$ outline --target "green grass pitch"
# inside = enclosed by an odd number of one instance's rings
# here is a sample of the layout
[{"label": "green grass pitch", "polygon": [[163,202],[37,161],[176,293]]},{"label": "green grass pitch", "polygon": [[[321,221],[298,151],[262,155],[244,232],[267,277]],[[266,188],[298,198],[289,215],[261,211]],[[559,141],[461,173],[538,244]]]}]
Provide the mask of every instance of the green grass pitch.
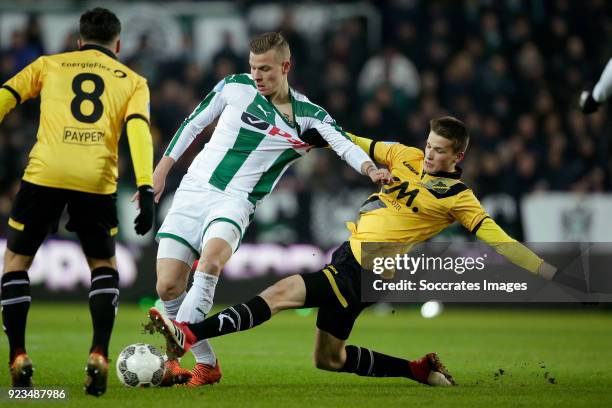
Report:
[{"label": "green grass pitch", "polygon": [[[9,376],[6,367],[1,378],[2,395],[0,405],[9,404],[14,406],[129,407],[352,407],[428,406],[433,407],[533,407],[538,406],[599,407],[612,406],[612,313],[594,309],[567,311],[462,309],[452,305],[439,317],[429,320],[423,319],[416,308],[400,308],[393,314],[379,315],[369,310],[360,317],[349,342],[393,355],[415,358],[436,350],[459,383],[458,387],[442,389],[424,386],[405,379],[385,378],[365,378],[350,374],[329,373],[315,369],[312,363],[315,313],[301,317],[293,311],[283,312],[262,327],[212,340],[223,369],[224,375],[220,384],[193,389],[162,388],[148,389],[129,389],[122,386],[115,375],[114,360],[124,346],[137,342],[147,342],[159,346],[163,344],[161,337],[142,333],[141,325],[146,319],[146,313],[134,305],[121,305],[111,344],[112,365],[108,392],[100,398],[83,395],[84,368],[91,332],[87,306],[35,302],[30,311],[27,339],[29,353],[35,364],[35,383],[39,388],[64,387],[70,393],[67,401],[48,403],[22,401],[18,404],[6,399]],[[7,342],[5,338],[0,343],[1,358],[7,358]],[[191,365],[194,359],[190,356],[184,359],[185,365]]]}]

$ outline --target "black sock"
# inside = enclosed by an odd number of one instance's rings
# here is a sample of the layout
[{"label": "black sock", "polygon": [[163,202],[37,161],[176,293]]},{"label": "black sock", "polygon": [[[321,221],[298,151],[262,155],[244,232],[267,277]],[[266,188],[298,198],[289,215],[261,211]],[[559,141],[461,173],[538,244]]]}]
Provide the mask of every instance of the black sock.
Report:
[{"label": "black sock", "polygon": [[409,362],[408,360],[398,358],[379,353],[368,349],[351,345],[345,347],[347,357],[344,366],[340,371],[345,372],[354,373],[360,376],[385,377],[403,377],[412,378]]},{"label": "black sock", "polygon": [[188,326],[199,340],[220,336],[230,333],[247,330],[252,328],[270,319],[271,315],[271,310],[263,298],[257,296],[247,302],[230,307],[210,317],[199,323],[189,324]]},{"label": "black sock", "polygon": [[118,304],[119,288],[118,290],[119,277],[118,273],[115,269],[108,267],[99,267],[92,271],[91,280],[91,288],[89,294],[89,304],[93,327],[93,338],[90,352],[96,351],[107,357],[109,344]]},{"label": "black sock", "polygon": [[3,324],[9,340],[9,363],[12,363],[14,357],[19,354],[25,352],[25,332],[28,313],[31,301],[30,290],[30,283],[28,275],[26,271],[7,272],[2,276],[1,283],[1,300]]}]

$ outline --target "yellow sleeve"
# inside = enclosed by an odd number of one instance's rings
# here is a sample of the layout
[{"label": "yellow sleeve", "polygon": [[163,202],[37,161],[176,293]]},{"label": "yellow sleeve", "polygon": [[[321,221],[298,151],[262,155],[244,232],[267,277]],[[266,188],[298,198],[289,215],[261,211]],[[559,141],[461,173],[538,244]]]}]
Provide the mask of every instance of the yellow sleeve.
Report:
[{"label": "yellow sleeve", "polygon": [[127,123],[132,117],[140,117],[148,123],[150,119],[150,95],[148,86],[146,81],[144,78],[140,78],[132,95],[128,103],[124,119]]},{"label": "yellow sleeve", "polygon": [[529,249],[506,234],[504,230],[490,218],[485,218],[476,231],[476,236],[481,240],[493,247],[495,251],[506,258],[513,263],[537,275],[539,268],[544,261]]},{"label": "yellow sleeve", "polygon": [[13,77],[3,84],[3,88],[8,89],[14,96],[18,103],[21,103],[27,100],[38,96],[42,87],[42,73],[44,65],[44,57],[40,57],[27,66]]},{"label": "yellow sleeve", "polygon": [[450,210],[451,216],[471,232],[475,232],[476,228],[488,215],[470,188],[457,195],[457,199]]},{"label": "yellow sleeve", "polygon": [[138,187],[145,185],[153,186],[152,174],[153,170],[153,148],[152,139],[148,125],[141,117],[134,117],[127,122],[126,128],[130,151],[136,179],[136,183]]},{"label": "yellow sleeve", "polygon": [[387,166],[391,169],[394,163],[423,158],[423,152],[419,149],[403,145],[399,143],[394,143],[375,141],[371,139],[357,136],[351,133],[347,132],[347,134],[351,140],[365,152],[376,162]]},{"label": "yellow sleeve", "polygon": [[8,113],[15,107],[17,103],[17,99],[14,95],[9,89],[2,87],[0,90],[0,123],[2,122],[7,113]]}]

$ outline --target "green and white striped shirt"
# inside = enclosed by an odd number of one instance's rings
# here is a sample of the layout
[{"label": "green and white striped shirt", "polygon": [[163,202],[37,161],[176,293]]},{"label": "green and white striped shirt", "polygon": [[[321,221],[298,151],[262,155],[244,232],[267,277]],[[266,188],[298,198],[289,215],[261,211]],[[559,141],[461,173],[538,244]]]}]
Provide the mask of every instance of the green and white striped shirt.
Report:
[{"label": "green and white striped shirt", "polygon": [[362,164],[370,159],[359,147],[354,144],[323,108],[311,102],[303,95],[291,88],[290,95],[294,117],[294,125],[290,124],[274,105],[258,92],[250,74],[235,74],[227,77],[216,85],[179,128],[166,150],[165,155],[177,160],[203,129],[219,117],[218,123],[209,141],[190,166],[188,172],[223,191],[247,198],[254,205],[270,193],[289,165],[308,151],[312,146],[300,139],[300,134],[309,128],[316,128],[334,151],[353,168],[360,173]]}]

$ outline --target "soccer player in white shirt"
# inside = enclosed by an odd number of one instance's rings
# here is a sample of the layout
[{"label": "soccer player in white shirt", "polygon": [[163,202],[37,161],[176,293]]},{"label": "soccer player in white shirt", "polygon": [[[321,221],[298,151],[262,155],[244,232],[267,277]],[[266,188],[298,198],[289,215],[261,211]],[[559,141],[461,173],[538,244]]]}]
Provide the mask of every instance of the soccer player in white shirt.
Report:
[{"label": "soccer player in white shirt", "polygon": [[[218,123],[210,140],[194,160],[175,194],[172,206],[157,235],[159,242],[157,258],[157,290],[169,318],[190,323],[202,321],[212,306],[215,287],[222,268],[237,249],[258,203],[270,192],[289,165],[314,146],[300,137],[309,129],[315,128],[328,145],[353,168],[378,183],[391,181],[387,170],[377,168],[365,152],[355,145],[324,109],[289,87],[287,76],[291,67],[289,45],[280,33],[264,33],[251,41],[249,60],[252,73],[230,75],[217,84],[179,128],[153,174],[155,201],[163,194],[166,176],[173,165],[200,132],[218,117]],[[221,376],[220,367],[209,344],[203,340],[192,347],[197,364],[191,372],[180,367],[178,361],[169,356],[166,384],[187,382],[188,387],[218,382]],[[186,293],[187,283],[192,264],[199,259],[191,288]]]}]

